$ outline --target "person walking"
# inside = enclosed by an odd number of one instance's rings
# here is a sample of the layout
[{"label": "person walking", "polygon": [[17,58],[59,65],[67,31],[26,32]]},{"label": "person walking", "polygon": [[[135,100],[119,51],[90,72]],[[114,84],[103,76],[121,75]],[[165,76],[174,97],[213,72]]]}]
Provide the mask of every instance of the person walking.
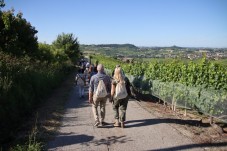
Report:
[{"label": "person walking", "polygon": [[78,71],[78,72],[76,76],[76,82],[78,86],[79,92],[79,97],[82,98],[84,97],[84,91],[85,81],[85,77],[82,69],[81,67]]},{"label": "person walking", "polygon": [[[127,77],[124,75],[122,70],[120,66],[119,66],[117,67],[116,67],[114,72],[111,89],[111,101],[113,102],[113,106],[114,116],[115,120],[114,127],[119,127],[120,125],[123,129],[125,127],[126,113],[127,106],[129,98],[130,95],[131,97],[130,85],[131,85]],[[120,109],[120,113],[119,115],[119,111]]]},{"label": "person walking", "polygon": [[91,77],[96,74],[97,74],[94,70],[94,65],[92,63],[89,68],[89,83],[91,78]]},{"label": "person walking", "polygon": [[98,73],[97,68],[98,64],[98,60],[96,60],[95,63],[94,70],[95,74]]},{"label": "person walking", "polygon": [[89,69],[90,63],[89,66],[85,68],[84,72],[85,80],[85,85],[88,85],[89,83],[90,76],[89,71]]},{"label": "person walking", "polygon": [[[111,81],[109,76],[104,73],[104,66],[101,64],[100,63],[97,67],[97,69],[98,73],[92,76],[90,81],[89,90],[89,103],[93,104],[92,105],[92,109],[95,121],[94,127],[95,126],[103,125],[106,123],[104,122],[105,116],[105,110],[106,102],[109,96],[110,96],[111,86]],[[98,110],[98,106],[100,106],[100,116],[99,118]]]}]

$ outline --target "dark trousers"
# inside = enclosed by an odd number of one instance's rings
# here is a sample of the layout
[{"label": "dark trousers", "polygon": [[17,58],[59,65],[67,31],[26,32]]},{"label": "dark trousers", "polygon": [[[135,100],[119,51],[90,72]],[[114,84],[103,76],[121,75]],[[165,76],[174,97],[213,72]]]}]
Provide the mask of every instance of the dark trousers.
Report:
[{"label": "dark trousers", "polygon": [[[127,96],[126,98],[117,100],[118,99],[114,99],[113,103],[113,107],[115,119],[119,119],[121,121],[119,122],[124,122],[126,119],[126,111],[129,98]],[[119,112],[120,109],[120,114]]]}]

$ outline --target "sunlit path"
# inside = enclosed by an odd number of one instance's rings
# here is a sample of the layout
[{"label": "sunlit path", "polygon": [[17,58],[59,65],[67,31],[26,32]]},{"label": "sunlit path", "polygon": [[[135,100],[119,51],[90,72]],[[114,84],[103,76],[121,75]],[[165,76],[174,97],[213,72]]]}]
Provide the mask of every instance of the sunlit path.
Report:
[{"label": "sunlit path", "polygon": [[64,117],[63,122],[58,134],[55,139],[48,144],[48,150],[84,150],[89,151],[93,150],[102,151],[124,151],[131,150],[129,151],[148,150],[182,150],[180,149],[189,150],[203,150],[191,140],[180,133],[175,129],[171,127],[165,119],[159,119],[141,107],[136,100],[130,100],[128,107],[127,113],[127,117],[126,128],[115,128],[112,126],[113,120],[113,113],[111,103],[107,102],[106,122],[110,124],[99,128],[93,127],[94,122],[93,115],[91,110],[91,106],[88,102],[87,98],[79,99],[77,91],[77,87],[75,87],[73,91],[69,101],[66,107],[66,112]]}]

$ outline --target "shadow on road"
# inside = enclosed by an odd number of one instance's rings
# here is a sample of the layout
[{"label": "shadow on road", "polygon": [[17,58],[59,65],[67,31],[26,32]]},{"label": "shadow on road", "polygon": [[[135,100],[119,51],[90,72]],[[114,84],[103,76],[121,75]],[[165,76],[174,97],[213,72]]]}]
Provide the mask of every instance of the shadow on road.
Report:
[{"label": "shadow on road", "polygon": [[126,143],[134,140],[131,140],[125,136],[112,136],[105,138],[100,139],[98,140],[94,140],[94,136],[85,135],[81,134],[82,135],[76,135],[72,133],[62,133],[58,136],[57,136],[53,142],[49,144],[48,149],[49,150],[53,150],[59,147],[61,147],[78,144],[82,144],[86,146],[89,146],[89,144],[94,144],[95,146],[104,145],[109,145],[118,143],[119,144]]},{"label": "shadow on road", "polygon": [[67,109],[65,110],[69,109],[74,108],[72,109],[77,108],[81,108],[90,106],[90,104],[88,102],[88,92],[87,88],[88,90],[87,86],[85,89],[85,93],[83,98],[80,98],[78,92],[79,91],[77,86],[74,86],[73,90],[72,88],[72,93],[69,99],[70,100],[66,106],[65,108]]},{"label": "shadow on road", "polygon": [[93,143],[97,146],[102,145],[109,145],[118,143],[118,144],[122,143],[126,143],[130,141],[134,141],[129,139],[125,136],[111,136],[109,137],[108,137],[105,139],[96,140],[91,143]]},{"label": "shadow on road", "polygon": [[202,123],[201,121],[193,120],[189,120],[173,119],[166,118],[164,119],[147,119],[137,120],[127,121],[126,124],[127,124],[126,128],[137,127],[146,126],[158,124],[163,123],[172,123],[177,124],[184,125],[188,124],[187,125],[195,126],[208,127],[211,125],[208,123]]},{"label": "shadow on road", "polygon": [[227,148],[227,143],[225,142],[221,143],[216,143],[208,144],[210,143],[198,144],[192,144],[179,146],[166,148],[159,149],[149,150],[150,151],[175,151],[182,150],[186,150],[194,148],[199,148],[214,147],[224,147],[226,146]]},{"label": "shadow on road", "polygon": [[49,147],[47,148],[52,149],[59,147],[71,145],[76,144],[85,144],[86,146],[86,143],[92,141],[94,138],[94,136],[84,135],[83,134],[79,135],[72,135],[72,133],[67,133],[69,134],[61,134],[56,137],[54,141],[54,143],[50,143]]}]

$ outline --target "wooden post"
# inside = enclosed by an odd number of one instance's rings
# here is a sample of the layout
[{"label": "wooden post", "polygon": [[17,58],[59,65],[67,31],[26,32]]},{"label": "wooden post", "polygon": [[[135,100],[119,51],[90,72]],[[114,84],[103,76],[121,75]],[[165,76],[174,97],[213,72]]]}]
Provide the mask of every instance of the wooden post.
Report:
[{"label": "wooden post", "polygon": [[186,106],[187,102],[185,100],[185,109],[184,116],[187,116],[187,107]]},{"label": "wooden post", "polygon": [[214,119],[211,115],[210,117],[210,123],[211,125],[214,124]]},{"label": "wooden post", "polygon": [[172,110],[176,111],[175,110],[175,106],[174,108],[175,104],[175,97],[173,93],[172,101],[172,105],[171,106]]},{"label": "wooden post", "polygon": [[176,112],[176,108],[177,104],[175,103],[177,102],[174,97],[174,112]]}]

